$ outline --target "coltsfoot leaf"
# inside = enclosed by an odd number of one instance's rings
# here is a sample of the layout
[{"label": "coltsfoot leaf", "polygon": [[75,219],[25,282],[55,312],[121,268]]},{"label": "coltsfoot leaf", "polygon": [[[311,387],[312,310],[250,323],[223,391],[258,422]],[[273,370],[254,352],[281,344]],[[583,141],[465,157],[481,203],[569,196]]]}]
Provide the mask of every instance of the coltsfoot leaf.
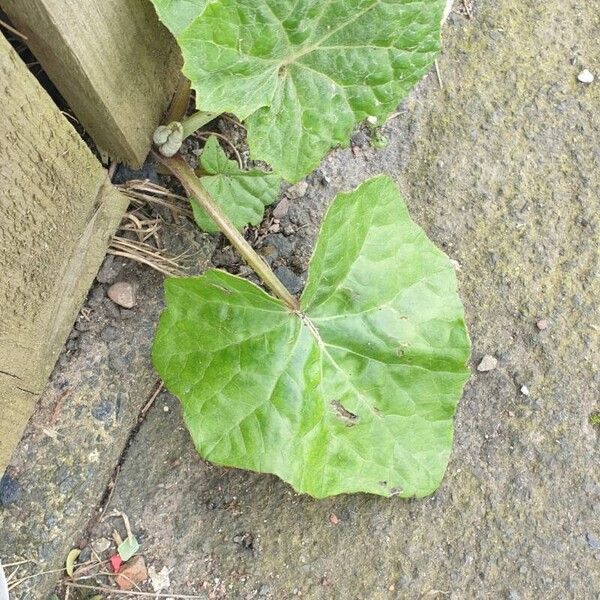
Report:
[{"label": "coltsfoot leaf", "polygon": [[[417,81],[429,70],[440,47],[440,29],[445,0],[214,0],[190,22],[186,13],[182,22],[170,15],[164,21],[176,35],[184,57],[184,74],[190,79],[195,90],[199,109],[214,113],[230,112],[245,120],[252,157],[266,161],[289,182],[296,182],[313,170],[331,147],[348,144],[351,133],[356,124],[368,117],[382,123]],[[165,15],[164,0],[154,0],[160,14]]]},{"label": "coltsfoot leaf", "polygon": [[[215,201],[222,209],[233,224],[240,229],[249,224],[256,225],[262,221],[265,207],[273,203],[277,199],[282,179],[276,175],[255,169],[247,171],[241,170],[236,162],[229,159],[220,146],[215,136],[211,136],[206,143],[200,158],[200,165],[205,175],[201,179],[203,185]],[[197,203],[192,201],[192,207],[195,220],[198,226],[206,232],[219,232],[218,228]]]},{"label": "coltsfoot leaf", "polygon": [[209,0],[152,0],[159,18],[175,37],[182,32],[195,18],[201,14]]},{"label": "coltsfoot leaf", "polygon": [[218,464],[276,474],[299,491],[318,497],[363,491],[381,495],[422,496],[432,493],[441,482],[451,452],[454,412],[469,374],[467,367],[470,345],[452,263],[411,219],[392,179],[381,175],[362,184],[356,191],[338,195],[328,211],[310,264],[307,285],[300,300],[301,312],[293,313],[254,284],[215,269],[197,278],[174,278],[166,281],[167,307],[161,318],[153,349],[155,366],[169,389],[181,399],[188,428],[201,456]]}]

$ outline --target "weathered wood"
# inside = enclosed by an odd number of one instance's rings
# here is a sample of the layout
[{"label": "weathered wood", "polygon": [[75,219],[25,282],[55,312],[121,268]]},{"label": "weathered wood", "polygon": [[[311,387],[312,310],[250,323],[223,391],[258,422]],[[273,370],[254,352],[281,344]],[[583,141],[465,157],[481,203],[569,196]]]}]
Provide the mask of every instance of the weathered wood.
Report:
[{"label": "weathered wood", "polygon": [[0,0],[0,4],[17,28],[27,36],[29,47],[98,147],[113,157],[136,167],[140,166],[149,151],[151,136],[167,108],[178,81],[181,57],[173,38],[159,22],[149,0],[9,0]]},{"label": "weathered wood", "polygon": [[0,206],[0,475],[21,434],[34,405],[52,369],[127,204],[126,199],[112,187],[103,168],[2,35],[0,37]]}]

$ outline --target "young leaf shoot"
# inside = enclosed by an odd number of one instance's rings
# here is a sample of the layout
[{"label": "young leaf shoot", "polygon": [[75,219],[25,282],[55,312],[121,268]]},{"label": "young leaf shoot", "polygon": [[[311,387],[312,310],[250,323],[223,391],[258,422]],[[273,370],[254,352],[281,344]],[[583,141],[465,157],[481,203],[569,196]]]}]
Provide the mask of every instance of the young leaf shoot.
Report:
[{"label": "young leaf shoot", "polygon": [[[265,207],[271,204],[277,199],[282,179],[276,175],[256,169],[245,171],[241,169],[235,161],[229,159],[220,146],[216,137],[212,135],[208,140],[201,154],[199,164],[204,175],[201,179],[203,186],[221,208],[236,228],[240,229],[249,224],[256,225],[260,223],[263,217]],[[218,228],[197,203],[192,201],[192,207],[196,223],[203,230],[207,232],[219,232]]]}]

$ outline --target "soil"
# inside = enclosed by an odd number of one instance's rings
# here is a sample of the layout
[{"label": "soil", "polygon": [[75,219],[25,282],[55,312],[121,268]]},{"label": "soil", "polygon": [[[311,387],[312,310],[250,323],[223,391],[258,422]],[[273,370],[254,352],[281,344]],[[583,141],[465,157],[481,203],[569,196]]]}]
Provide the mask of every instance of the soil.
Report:
[{"label": "soil", "polygon": [[[433,71],[378,133],[363,127],[354,135],[351,148],[333,151],[303,186],[283,191],[278,207],[269,208],[263,224],[247,235],[292,291],[299,291],[324,211],[337,192],[353,188],[370,175],[387,172],[399,183],[413,217],[456,263],[473,346],[472,376],[458,410],[453,455],[442,487],[429,499],[408,501],[355,494],[318,501],[296,494],[278,478],[213,466],[199,458],[183,425],[177,399],[162,391],[142,419],[138,418],[158,382],[149,362],[150,343],[162,301],[161,278],[146,268],[108,258],[33,420],[0,487],[0,557],[32,557],[40,562],[24,574],[60,567],[70,547],[80,545],[83,560],[91,554],[90,543],[123,528],[121,517],[99,518],[116,510],[127,513],[148,567],[168,568],[172,593],[197,593],[203,598],[417,599],[424,598],[592,599],[600,597],[600,429],[589,420],[599,410],[600,178],[600,85],[579,83],[577,76],[585,67],[600,75],[600,12],[594,3],[555,1],[483,0],[467,3],[470,15],[454,12],[446,25],[438,76]],[[242,275],[248,272],[223,240],[197,232],[189,223],[179,219],[164,229],[165,241],[174,253],[192,247],[189,269],[200,273],[209,263]],[[56,574],[29,580],[15,590],[14,599],[45,599],[56,582]],[[106,298],[106,288],[117,280],[136,285],[136,307],[122,310]],[[224,119],[220,131],[238,144],[239,129]],[[498,360],[492,370],[476,371],[486,354]]]}]

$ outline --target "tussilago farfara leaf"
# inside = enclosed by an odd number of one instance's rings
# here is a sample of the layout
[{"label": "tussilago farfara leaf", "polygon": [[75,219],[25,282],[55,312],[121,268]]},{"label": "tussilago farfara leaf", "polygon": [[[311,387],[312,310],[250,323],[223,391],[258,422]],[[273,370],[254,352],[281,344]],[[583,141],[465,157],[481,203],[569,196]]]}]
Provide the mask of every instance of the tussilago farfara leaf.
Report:
[{"label": "tussilago farfara leaf", "polygon": [[[277,198],[282,180],[279,176],[256,169],[247,171],[241,170],[236,162],[229,159],[220,146],[215,136],[211,136],[207,142],[200,157],[200,167],[205,175],[201,178],[202,184],[214,200],[222,209],[233,224],[239,229],[249,224],[256,225],[260,223],[263,217],[265,207],[273,203]],[[192,201],[192,208],[195,220],[198,226],[206,232],[219,232],[218,228],[197,203]]]},{"label": "tussilago farfara leaf", "polygon": [[181,399],[187,425],[201,456],[215,463],[278,475],[297,490],[318,497],[362,491],[381,495],[422,496],[432,493],[440,484],[451,452],[455,409],[470,371],[466,368],[470,347],[452,264],[411,219],[394,183],[382,175],[368,181],[353,192],[338,195],[328,211],[309,268],[308,280],[300,302],[301,312],[295,313],[251,283],[215,269],[198,278],[171,279],[166,282],[167,307],[161,318],[153,350],[155,366],[169,389]]},{"label": "tussilago farfara leaf", "polygon": [[181,33],[195,18],[201,14],[209,0],[152,0],[159,18],[175,37]]},{"label": "tussilago farfara leaf", "polygon": [[[440,47],[441,20],[446,0],[218,0],[208,3],[191,23],[184,14],[185,29],[177,18],[164,19],[175,33],[185,60],[183,72],[191,81],[196,93],[198,109],[210,112],[231,112],[245,121],[252,158],[266,161],[288,181],[295,182],[313,170],[332,146],[347,145],[355,125],[370,116],[383,122],[417,81],[429,70]],[[165,1],[154,0],[157,7]]]}]

